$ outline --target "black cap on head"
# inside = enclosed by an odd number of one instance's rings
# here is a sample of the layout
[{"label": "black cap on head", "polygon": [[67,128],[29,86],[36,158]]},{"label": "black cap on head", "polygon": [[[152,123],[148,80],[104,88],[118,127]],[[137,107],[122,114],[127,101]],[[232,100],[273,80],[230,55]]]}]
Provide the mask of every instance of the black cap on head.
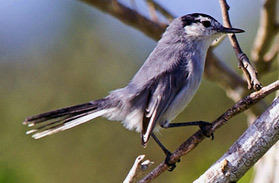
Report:
[{"label": "black cap on head", "polygon": [[190,14],[182,16],[181,19],[183,23],[183,27],[184,27],[188,25],[192,25],[190,24],[200,22],[200,19],[198,19],[199,16],[206,17],[210,19],[216,20],[214,18],[208,15],[201,13],[192,13],[194,14]]}]

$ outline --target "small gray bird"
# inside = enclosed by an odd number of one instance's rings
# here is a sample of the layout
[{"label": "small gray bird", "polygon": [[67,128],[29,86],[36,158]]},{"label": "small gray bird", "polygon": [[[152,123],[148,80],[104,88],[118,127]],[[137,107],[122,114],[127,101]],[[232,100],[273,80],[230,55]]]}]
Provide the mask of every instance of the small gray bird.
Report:
[{"label": "small gray bird", "polygon": [[[169,123],[185,108],[199,88],[204,70],[205,60],[208,49],[212,42],[224,33],[240,33],[245,31],[240,29],[223,27],[217,20],[208,15],[197,13],[193,13],[177,18],[170,24],[162,36],[157,45],[145,62],[126,87],[115,90],[111,92],[105,98],[78,105],[68,107],[41,114],[27,118],[23,123],[34,128],[26,133],[33,134],[32,137],[38,139],[58,132],[63,131],[84,123],[101,116],[110,120],[121,121],[126,128],[130,130],[135,130],[141,134],[142,140],[144,147],[151,135],[162,149],[162,146],[152,131],[158,131],[158,127],[169,128],[169,127],[195,125],[209,125],[205,121],[173,124]],[[163,147],[164,153],[170,153]]]}]

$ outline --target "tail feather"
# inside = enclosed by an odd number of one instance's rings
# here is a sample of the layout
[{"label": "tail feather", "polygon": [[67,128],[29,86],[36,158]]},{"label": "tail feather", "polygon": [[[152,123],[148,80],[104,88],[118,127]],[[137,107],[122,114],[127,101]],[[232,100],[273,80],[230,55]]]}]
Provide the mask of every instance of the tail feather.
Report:
[{"label": "tail feather", "polygon": [[48,112],[33,116],[27,118],[22,124],[27,125],[34,128],[26,132],[26,134],[33,134],[32,137],[38,139],[58,132],[63,131],[84,123],[95,118],[106,114],[109,111],[102,106],[104,99],[99,100],[83,104],[68,107]]},{"label": "tail feather", "polygon": [[83,104],[72,106],[56,110],[40,114],[26,118],[26,119],[23,123],[23,124],[30,123],[31,122],[35,124],[43,122],[48,120],[57,118],[69,115],[75,115],[73,114],[83,113],[89,111],[96,110],[98,106],[98,101],[93,101],[95,102],[91,102]]}]

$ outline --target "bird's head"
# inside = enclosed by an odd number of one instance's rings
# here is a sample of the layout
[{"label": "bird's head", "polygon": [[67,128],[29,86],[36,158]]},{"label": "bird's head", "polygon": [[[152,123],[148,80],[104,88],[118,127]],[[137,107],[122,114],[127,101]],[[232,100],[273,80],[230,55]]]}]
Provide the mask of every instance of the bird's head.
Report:
[{"label": "bird's head", "polygon": [[192,13],[194,14],[190,14],[180,17],[180,20],[184,29],[185,33],[189,36],[200,37],[214,37],[218,37],[222,34],[227,33],[239,33],[244,32],[243,30],[235,28],[227,28],[225,27],[215,19],[212,17],[208,15],[200,13]]},{"label": "bird's head", "polygon": [[243,30],[235,28],[227,28],[225,27],[215,19],[212,17],[208,15],[200,13],[192,13],[194,14],[189,14],[175,19],[169,26],[168,30],[166,31],[166,35],[168,38],[167,34],[171,37],[176,36],[192,39],[207,40],[212,41],[217,38],[221,36],[222,34],[231,33],[239,33],[244,32]]}]

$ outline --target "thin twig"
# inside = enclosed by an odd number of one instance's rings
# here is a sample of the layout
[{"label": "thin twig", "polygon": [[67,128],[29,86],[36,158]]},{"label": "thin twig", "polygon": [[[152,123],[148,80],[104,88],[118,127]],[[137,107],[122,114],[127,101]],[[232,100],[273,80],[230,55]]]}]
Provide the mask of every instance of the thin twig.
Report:
[{"label": "thin twig", "polygon": [[134,163],[127,176],[123,182],[124,183],[133,183],[137,181],[138,177],[139,177],[154,163],[148,160],[143,161],[145,157],[145,155],[139,155],[136,159]]},{"label": "thin twig", "polygon": [[153,0],[147,0],[147,3],[152,4],[156,10],[157,10],[170,21],[174,19],[172,18],[176,17],[167,10],[160,5],[160,4]]},{"label": "thin twig", "polygon": [[[213,133],[214,132],[223,125],[230,119],[236,115],[246,110],[269,94],[279,89],[279,80],[278,80],[267,86],[262,88],[261,90],[254,92],[240,100],[235,105],[228,109],[228,110],[212,123],[213,125],[207,129],[209,134]],[[172,155],[170,159],[170,163],[174,163],[177,162],[180,157],[185,155],[195,148],[201,141],[205,138],[202,131],[200,130],[199,130],[189,138],[182,144],[180,145]],[[160,175],[161,174],[168,169],[168,166],[164,163],[166,162],[163,162],[160,164],[151,172],[145,177],[141,180],[140,179],[139,183],[145,183],[150,182]]]},{"label": "thin twig", "polygon": [[156,9],[153,3],[152,4],[152,0],[147,0],[147,4],[150,16],[152,21],[156,22],[160,21],[158,19],[158,17],[156,13]]},{"label": "thin twig", "polygon": [[[236,34],[230,34],[229,36],[231,44],[235,52],[236,56],[239,61],[239,65],[246,77],[248,85],[248,89],[250,89],[254,88],[255,90],[259,90],[261,87],[261,85],[257,78],[257,74],[255,70],[251,64],[246,54],[242,51],[235,35]],[[228,10],[229,10],[229,6],[226,1],[227,0],[219,0],[219,1],[221,8],[223,19],[224,25],[227,27],[232,27],[230,21]]]},{"label": "thin twig", "polygon": [[269,62],[269,63],[274,60],[279,53],[279,34],[278,34],[273,43],[273,44],[269,50],[264,56],[264,58],[263,56],[264,61]]},{"label": "thin twig", "polygon": [[265,56],[268,52],[272,44],[276,44],[277,43],[273,41],[277,33],[278,33],[278,29],[276,25],[276,20],[277,4],[278,0],[264,0],[263,5],[261,9],[259,26],[252,50],[251,51],[251,57],[253,62],[255,62],[255,65],[257,69],[261,74],[264,72],[268,72],[270,68],[271,64],[271,60],[272,61],[274,57],[267,57]]}]

